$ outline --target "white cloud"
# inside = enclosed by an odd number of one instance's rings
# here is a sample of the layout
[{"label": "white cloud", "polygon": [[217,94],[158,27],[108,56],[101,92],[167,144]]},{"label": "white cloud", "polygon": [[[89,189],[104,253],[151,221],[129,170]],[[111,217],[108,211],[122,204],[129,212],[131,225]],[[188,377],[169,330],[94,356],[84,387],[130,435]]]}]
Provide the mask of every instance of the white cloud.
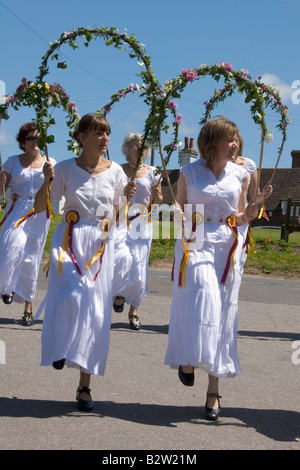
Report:
[{"label": "white cloud", "polygon": [[6,91],[5,82],[1,80],[0,81],[0,104],[4,103],[3,102],[3,95],[7,94],[6,93],[5,89]]},{"label": "white cloud", "polygon": [[10,134],[9,134],[2,129],[4,128],[0,129],[0,146],[3,145],[11,145],[15,142],[15,138]]},{"label": "white cloud", "polygon": [[288,84],[283,82],[279,77],[273,74],[267,73],[266,73],[262,75],[261,83],[262,82],[263,82],[270,85],[275,88],[278,89],[283,103],[288,100],[291,99],[291,96],[294,90],[292,88],[292,84]]}]

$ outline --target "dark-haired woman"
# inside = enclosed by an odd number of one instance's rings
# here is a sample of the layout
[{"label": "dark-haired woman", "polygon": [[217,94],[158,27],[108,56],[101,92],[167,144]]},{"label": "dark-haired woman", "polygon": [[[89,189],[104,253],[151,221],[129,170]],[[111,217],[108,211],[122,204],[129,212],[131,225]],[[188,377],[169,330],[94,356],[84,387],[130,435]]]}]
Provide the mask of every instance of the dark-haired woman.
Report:
[{"label": "dark-haired woman", "polygon": [[[32,305],[36,292],[37,282],[41,259],[49,228],[50,219],[46,217],[46,213],[37,214],[33,209],[34,197],[44,181],[43,168],[47,158],[40,153],[40,149],[38,145],[39,131],[35,122],[29,122],[22,125],[16,137],[20,149],[23,153],[11,156],[4,162],[0,177],[0,195],[4,196],[9,185],[11,192],[11,198],[6,207],[4,217],[1,222],[0,245],[0,291],[4,304],[9,305],[14,301],[18,303],[25,303],[24,312],[22,318],[22,324],[30,327],[33,323]],[[56,161],[50,157],[51,165],[55,165]]]}]

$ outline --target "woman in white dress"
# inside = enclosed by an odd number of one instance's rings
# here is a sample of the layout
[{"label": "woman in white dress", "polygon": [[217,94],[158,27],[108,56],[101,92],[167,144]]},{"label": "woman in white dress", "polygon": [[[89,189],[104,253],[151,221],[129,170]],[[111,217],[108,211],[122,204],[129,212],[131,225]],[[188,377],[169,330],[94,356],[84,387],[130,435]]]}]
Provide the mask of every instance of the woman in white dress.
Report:
[{"label": "woman in white dress", "polygon": [[142,156],[142,160],[138,166],[139,152],[143,137],[141,133],[130,133],[125,136],[122,147],[122,151],[127,161],[122,167],[127,176],[129,182],[133,176],[136,184],[136,193],[130,200],[128,215],[129,227],[127,227],[127,218],[120,214],[120,222],[115,231],[115,257],[114,280],[114,302],[113,307],[116,312],[122,312],[125,302],[130,305],[128,316],[129,320],[129,327],[133,330],[138,330],[142,327],[138,313],[138,308],[148,293],[148,281],[149,259],[153,234],[153,227],[151,221],[151,204],[158,204],[163,201],[160,179],[160,175],[155,173],[155,167],[144,163],[149,154],[149,147],[145,148]]},{"label": "woman in white dress", "polygon": [[74,137],[80,146],[81,152],[79,156],[60,162],[53,168],[51,164],[46,163],[44,168],[45,182],[36,196],[34,206],[37,212],[45,211],[47,195],[47,186],[51,180],[50,196],[51,200],[59,200],[65,196],[64,217],[52,236],[48,288],[42,307],[45,308],[42,333],[42,354],[41,365],[47,366],[52,364],[54,368],[61,369],[66,365],[80,369],[80,378],[76,396],[79,411],[90,411],[94,405],[91,397],[90,380],[92,374],[104,376],[109,346],[112,303],[112,287],[114,264],[114,243],[110,233],[114,224],[115,209],[119,203],[119,198],[124,195],[130,197],[135,193],[134,183],[127,184],[127,179],[120,165],[103,157],[107,151],[111,129],[107,120],[96,113],[83,115],[74,133]]},{"label": "woman in white dress", "polygon": [[[41,259],[49,228],[50,218],[46,218],[46,213],[38,214],[33,211],[33,199],[44,180],[43,169],[46,159],[40,152],[38,145],[39,132],[36,123],[29,122],[22,125],[17,135],[16,139],[23,153],[9,157],[4,163],[0,176],[0,193],[3,197],[9,185],[11,190],[11,198],[6,206],[5,215],[1,222],[0,245],[0,290],[3,302],[8,305],[14,301],[25,304],[22,322],[23,326],[31,326],[33,322],[32,304],[36,293],[37,283]],[[56,161],[51,158],[50,161],[54,167]]]},{"label": "woman in white dress", "polygon": [[181,167],[177,190],[177,203],[185,215],[183,219],[185,227],[184,240],[177,239],[175,249],[175,261],[173,275],[173,296],[170,317],[168,344],[165,357],[165,364],[178,369],[179,378],[184,385],[193,386],[195,377],[194,368],[200,368],[208,374],[208,386],[205,409],[205,419],[217,421],[220,414],[219,378],[234,377],[241,372],[237,349],[238,296],[241,279],[234,271],[233,267],[236,245],[242,241],[237,228],[256,216],[258,212],[256,204],[245,204],[249,181],[247,172],[231,161],[238,145],[237,125],[223,117],[219,117],[206,123],[200,131],[197,141],[201,159]]}]

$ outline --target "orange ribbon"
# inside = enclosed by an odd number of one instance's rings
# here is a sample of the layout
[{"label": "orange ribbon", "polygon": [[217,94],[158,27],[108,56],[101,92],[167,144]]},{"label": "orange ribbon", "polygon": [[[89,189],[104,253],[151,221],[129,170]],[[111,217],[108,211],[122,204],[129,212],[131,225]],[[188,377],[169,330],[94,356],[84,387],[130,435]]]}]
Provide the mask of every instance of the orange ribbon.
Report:
[{"label": "orange ribbon", "polygon": [[235,216],[229,216],[227,219],[227,224],[231,230],[234,240],[232,245],[229,251],[223,275],[221,280],[221,284],[225,284],[226,280],[229,270],[230,264],[232,265],[233,273],[234,275],[234,256],[238,243],[238,230],[236,226],[236,220]]},{"label": "orange ribbon", "polygon": [[15,228],[19,226],[20,224],[24,222],[30,217],[36,214],[34,208],[31,209],[18,220],[14,226]]},{"label": "orange ribbon", "polygon": [[[192,237],[196,230],[196,226],[204,221],[202,215],[195,212],[195,213],[192,214],[192,227],[191,231],[190,236],[185,244],[184,235],[182,237],[183,249],[184,253],[182,259],[179,272],[179,276],[178,285],[179,287],[183,287],[185,286],[186,274],[186,270],[188,262],[189,252],[189,243],[193,241],[194,237],[195,236]],[[173,277],[173,272],[172,275],[171,280]]]},{"label": "orange ribbon", "polygon": [[46,274],[46,278],[48,277],[50,266],[50,260],[49,258],[46,264],[43,268],[43,270]]},{"label": "orange ribbon", "polygon": [[72,260],[75,266],[78,273],[82,275],[80,268],[78,264],[75,256],[72,249],[72,241],[73,229],[74,225],[78,222],[79,218],[79,214],[75,211],[69,211],[66,215],[67,226],[66,226],[63,245],[61,253],[59,258],[58,265],[58,273],[62,275],[62,263],[64,258],[66,254],[67,249],[69,249]]},{"label": "orange ribbon", "polygon": [[4,217],[0,223],[0,228],[4,222],[7,218],[8,216],[12,211],[14,207],[16,200],[20,197],[17,194],[13,193],[12,193],[11,197],[12,201],[13,201],[11,206],[7,213],[6,213]]},{"label": "orange ribbon", "polygon": [[102,228],[103,236],[100,248],[96,254],[86,263],[85,268],[88,269],[99,257],[100,265],[99,269],[96,273],[93,279],[95,281],[101,269],[105,248],[106,236],[104,235],[109,229],[109,219],[105,218],[101,220],[102,224]]},{"label": "orange ribbon", "polygon": [[46,216],[48,220],[50,216],[50,214],[55,218],[57,215],[54,211],[51,205],[50,198],[50,191],[51,181],[50,181],[47,187],[47,191],[46,208]]},{"label": "orange ribbon", "polygon": [[251,233],[251,221],[249,221],[248,224],[247,233],[245,241],[243,245],[243,248],[245,248],[247,255],[249,251],[249,248],[250,246],[254,254],[255,252],[256,254],[256,249],[254,240]]},{"label": "orange ribbon", "polygon": [[266,211],[265,206],[265,200],[266,198],[264,197],[262,202],[261,204],[260,211],[258,217],[259,220],[262,216],[263,217],[268,221],[269,221],[269,218]]}]

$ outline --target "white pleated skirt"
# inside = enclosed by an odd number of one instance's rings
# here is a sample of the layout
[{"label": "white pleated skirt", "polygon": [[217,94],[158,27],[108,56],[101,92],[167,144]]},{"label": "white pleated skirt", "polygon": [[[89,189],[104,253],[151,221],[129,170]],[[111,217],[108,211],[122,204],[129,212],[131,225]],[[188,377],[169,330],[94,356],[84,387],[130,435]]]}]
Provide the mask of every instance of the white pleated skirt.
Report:
[{"label": "white pleated skirt", "polygon": [[220,283],[224,270],[228,253],[232,243],[213,243],[205,242],[201,250],[190,252],[186,273],[185,287],[178,287],[179,271],[183,253],[182,240],[177,240],[175,250],[175,257],[173,291],[173,296],[170,316],[168,342],[164,363],[172,368],[177,368],[181,365],[189,365],[199,368],[213,376],[223,378],[234,377],[241,373],[237,347],[238,307],[238,295],[241,282],[241,277],[239,268],[239,259],[235,260],[235,270],[230,268],[224,285]]}]

